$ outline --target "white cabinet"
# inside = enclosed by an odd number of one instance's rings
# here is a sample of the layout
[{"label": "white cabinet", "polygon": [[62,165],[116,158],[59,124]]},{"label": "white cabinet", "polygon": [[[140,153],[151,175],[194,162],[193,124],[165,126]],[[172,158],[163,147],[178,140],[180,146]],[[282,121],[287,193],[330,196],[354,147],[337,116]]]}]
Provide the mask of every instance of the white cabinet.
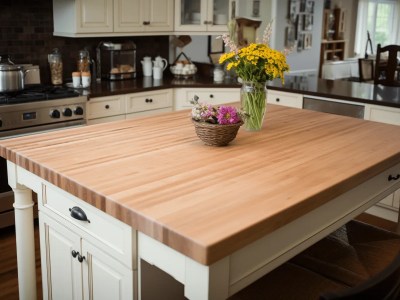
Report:
[{"label": "white cabinet", "polygon": [[290,93],[286,92],[272,90],[268,89],[267,92],[267,102],[273,104],[281,105],[291,107],[298,108],[302,108],[303,104],[303,95],[294,93]]},{"label": "white cabinet", "polygon": [[365,119],[384,123],[396,125],[400,125],[400,108],[395,108],[383,106],[371,105],[366,105],[365,108],[366,108],[365,113]]},{"label": "white cabinet", "polygon": [[[134,282],[136,278],[137,263],[136,242],[136,233],[130,227],[76,198],[56,188],[51,188],[44,186],[44,194],[39,204],[40,239],[43,285],[43,299],[133,299],[136,289]],[[78,206],[83,211],[89,221],[80,220],[73,218],[70,209],[76,210]]]},{"label": "white cabinet", "polygon": [[174,19],[173,16],[173,0],[114,0],[114,32],[151,32],[155,31],[157,32],[172,31]]},{"label": "white cabinet", "polygon": [[174,16],[173,0],[78,0],[74,1],[66,0],[53,0],[54,31],[54,35],[61,36],[75,37],[84,36],[114,36],[129,35],[133,33],[140,35],[151,33],[169,32],[173,30]]},{"label": "white cabinet", "polygon": [[175,0],[175,31],[200,32],[227,32],[227,23],[230,17],[231,7],[231,0]]},{"label": "white cabinet", "polygon": [[196,94],[199,98],[199,102],[204,102],[212,105],[216,105],[240,101],[240,87],[236,88],[195,88],[197,89],[189,88],[176,88],[174,91],[174,106],[175,110],[189,109],[193,106],[190,102]]},{"label": "white cabinet", "polygon": [[172,89],[168,89],[164,90],[161,90],[146,92],[127,94],[126,97],[126,106],[127,118],[132,118],[137,116],[148,115],[154,114],[167,111],[172,111],[173,101],[173,93]]},{"label": "white cabinet", "polygon": [[93,98],[90,99],[87,104],[87,111],[88,125],[96,124],[106,122],[125,119],[126,108],[124,95],[117,95],[113,96],[109,96]]}]

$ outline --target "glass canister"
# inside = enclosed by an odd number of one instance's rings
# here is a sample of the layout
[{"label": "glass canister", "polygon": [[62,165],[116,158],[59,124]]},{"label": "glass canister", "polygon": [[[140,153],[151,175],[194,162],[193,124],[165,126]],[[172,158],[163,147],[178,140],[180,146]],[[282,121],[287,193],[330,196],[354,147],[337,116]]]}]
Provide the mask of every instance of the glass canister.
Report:
[{"label": "glass canister", "polygon": [[55,48],[52,53],[48,54],[48,60],[50,68],[51,79],[51,83],[54,85],[61,85],[63,81],[63,69],[62,56],[59,50],[60,49]]},{"label": "glass canister", "polygon": [[90,56],[88,51],[86,50],[80,50],[79,53],[77,63],[77,71],[82,72],[90,72]]}]

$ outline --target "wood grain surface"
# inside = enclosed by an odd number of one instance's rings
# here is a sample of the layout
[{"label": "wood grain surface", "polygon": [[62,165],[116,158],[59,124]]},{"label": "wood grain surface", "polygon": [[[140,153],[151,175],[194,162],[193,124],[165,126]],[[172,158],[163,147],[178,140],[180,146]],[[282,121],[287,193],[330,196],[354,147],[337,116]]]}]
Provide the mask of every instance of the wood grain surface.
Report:
[{"label": "wood grain surface", "polygon": [[137,229],[201,263],[208,265],[278,228],[383,171],[389,167],[400,162],[400,127],[329,114],[272,105],[268,105],[267,116],[262,130],[258,132],[248,132],[241,128],[236,139],[227,147],[206,147],[196,136],[187,110],[153,117],[115,122],[65,130],[0,141],[0,155]]}]

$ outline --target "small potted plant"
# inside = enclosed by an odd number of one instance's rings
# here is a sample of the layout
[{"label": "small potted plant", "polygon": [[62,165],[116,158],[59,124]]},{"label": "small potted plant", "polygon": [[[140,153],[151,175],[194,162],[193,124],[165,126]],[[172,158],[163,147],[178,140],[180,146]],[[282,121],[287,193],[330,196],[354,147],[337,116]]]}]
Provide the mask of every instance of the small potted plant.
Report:
[{"label": "small potted plant", "polygon": [[215,146],[226,146],[236,137],[238,130],[243,123],[245,116],[240,110],[233,106],[226,106],[222,105],[217,107],[204,103],[199,103],[199,97],[195,95],[191,102],[193,106],[191,114],[192,119],[197,135],[206,145]]}]

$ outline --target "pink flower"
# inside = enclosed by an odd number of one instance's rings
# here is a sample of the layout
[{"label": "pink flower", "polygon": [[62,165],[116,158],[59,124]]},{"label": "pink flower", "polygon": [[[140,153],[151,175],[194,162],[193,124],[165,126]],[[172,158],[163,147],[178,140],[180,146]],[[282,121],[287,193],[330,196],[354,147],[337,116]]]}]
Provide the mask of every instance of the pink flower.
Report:
[{"label": "pink flower", "polygon": [[234,124],[239,122],[240,120],[240,116],[239,116],[235,107],[224,106],[220,106],[217,114],[218,123],[222,125],[230,124]]}]

